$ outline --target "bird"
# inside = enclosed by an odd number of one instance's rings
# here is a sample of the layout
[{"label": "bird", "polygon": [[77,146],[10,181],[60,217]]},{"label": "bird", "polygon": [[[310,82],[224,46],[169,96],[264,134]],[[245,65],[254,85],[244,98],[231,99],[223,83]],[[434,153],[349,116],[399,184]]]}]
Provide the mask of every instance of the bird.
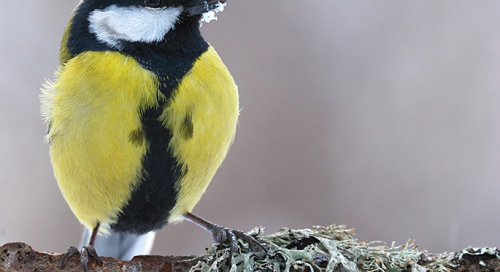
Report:
[{"label": "bird", "polygon": [[89,244],[80,248],[70,246],[61,261],[61,269],[69,257],[79,254],[85,272],[93,258],[100,266],[102,262],[94,247],[96,236],[107,231],[139,235],[158,230],[168,224],[187,219],[211,232],[215,242],[229,246],[229,261],[238,247],[237,239],[241,238],[267,252],[265,247],[253,237],[242,232],[217,225],[191,213],[223,161],[234,139],[239,113],[238,89],[232,76],[216,51],[201,35],[200,26],[204,17],[226,6],[225,0],[81,0],[75,9],[63,35],[59,57],[60,65],[53,79],[45,82],[41,96],[41,111],[47,125],[47,137],[55,178],[65,200],[81,224],[91,231]]}]

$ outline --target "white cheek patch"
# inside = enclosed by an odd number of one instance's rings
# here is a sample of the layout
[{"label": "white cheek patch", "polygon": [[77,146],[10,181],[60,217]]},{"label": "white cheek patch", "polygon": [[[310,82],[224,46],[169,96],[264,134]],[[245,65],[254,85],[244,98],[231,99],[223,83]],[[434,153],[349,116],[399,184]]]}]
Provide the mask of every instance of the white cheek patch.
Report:
[{"label": "white cheek patch", "polygon": [[95,10],[91,12],[88,19],[90,23],[89,28],[90,32],[95,34],[98,40],[107,44],[115,48],[120,48],[120,40],[132,42],[144,42],[148,43],[161,41],[168,32],[173,29],[182,11],[182,7],[175,7],[154,9],[150,8],[133,6],[127,7],[120,7],[113,5],[101,10]]}]

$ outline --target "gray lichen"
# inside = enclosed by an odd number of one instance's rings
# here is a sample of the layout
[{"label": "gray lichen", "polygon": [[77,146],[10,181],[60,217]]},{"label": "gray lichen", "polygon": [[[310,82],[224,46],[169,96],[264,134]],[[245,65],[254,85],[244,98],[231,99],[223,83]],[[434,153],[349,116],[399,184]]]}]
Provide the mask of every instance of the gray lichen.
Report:
[{"label": "gray lichen", "polygon": [[408,241],[405,245],[396,246],[394,242],[389,246],[384,243],[376,241],[372,242],[358,242],[354,237],[354,229],[348,229],[344,226],[331,225],[327,227],[314,227],[310,229],[290,229],[284,228],[274,234],[263,236],[263,228],[256,228],[248,234],[256,237],[268,247],[269,256],[257,249],[249,248],[249,245],[240,241],[241,249],[239,253],[234,255],[231,268],[226,266],[226,259],[228,255],[228,249],[218,249],[215,244],[209,248],[205,258],[192,268],[190,272],[200,271],[204,272],[217,271],[241,272],[248,271],[274,271],[278,272],[301,271],[348,271],[352,272],[361,271],[389,271],[394,272],[407,270],[419,271],[417,263],[422,252],[418,251],[412,242]]}]

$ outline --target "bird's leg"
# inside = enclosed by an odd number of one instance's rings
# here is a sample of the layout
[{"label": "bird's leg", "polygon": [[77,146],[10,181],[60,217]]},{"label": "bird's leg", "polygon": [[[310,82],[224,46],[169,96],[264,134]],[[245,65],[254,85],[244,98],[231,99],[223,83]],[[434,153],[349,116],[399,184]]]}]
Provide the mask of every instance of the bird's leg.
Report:
[{"label": "bird's leg", "polygon": [[253,237],[241,231],[229,229],[210,222],[204,219],[189,213],[182,215],[188,220],[194,223],[212,233],[215,242],[221,244],[227,244],[230,246],[229,259],[230,263],[231,261],[234,250],[238,249],[237,239],[239,238],[248,243],[252,245],[255,245],[262,249],[266,254],[268,253],[264,246]]},{"label": "bird's leg", "polygon": [[61,268],[62,270],[67,259],[68,258],[76,254],[80,254],[80,260],[84,267],[84,272],[87,272],[88,268],[88,265],[89,257],[95,259],[98,264],[102,266],[102,262],[99,257],[94,247],[95,240],[97,235],[100,224],[98,223],[96,227],[93,229],[89,244],[90,245],[82,247],[81,251],[79,251],[76,247],[72,246],[69,247],[61,262]]}]

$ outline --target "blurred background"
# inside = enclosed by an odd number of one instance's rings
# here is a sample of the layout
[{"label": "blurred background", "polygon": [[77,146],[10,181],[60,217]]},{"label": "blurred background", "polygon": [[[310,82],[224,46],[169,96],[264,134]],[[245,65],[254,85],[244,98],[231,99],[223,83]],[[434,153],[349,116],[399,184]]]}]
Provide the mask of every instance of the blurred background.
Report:
[{"label": "blurred background", "polygon": [[[455,251],[468,246],[500,246],[500,36],[500,1],[366,1],[230,0],[224,13],[218,15],[218,21],[203,25],[204,36],[218,51],[239,85],[242,111],[236,139],[227,158],[194,213],[219,224],[247,231],[258,225],[265,226],[268,234],[277,231],[280,227],[305,228],[315,225],[343,224],[355,229],[359,240],[379,240],[403,244],[409,239],[415,239],[419,249],[434,252]],[[47,145],[44,141],[45,127],[39,112],[39,91],[45,78],[52,79],[58,64],[59,43],[65,25],[78,0],[46,0],[42,1],[5,1],[0,12],[0,243],[25,241],[39,251],[62,252],[70,245],[77,245],[82,228],[62,198],[52,173]],[[159,233],[152,253],[163,255],[183,255],[200,254],[213,241],[208,233],[190,222],[165,227]]]}]

